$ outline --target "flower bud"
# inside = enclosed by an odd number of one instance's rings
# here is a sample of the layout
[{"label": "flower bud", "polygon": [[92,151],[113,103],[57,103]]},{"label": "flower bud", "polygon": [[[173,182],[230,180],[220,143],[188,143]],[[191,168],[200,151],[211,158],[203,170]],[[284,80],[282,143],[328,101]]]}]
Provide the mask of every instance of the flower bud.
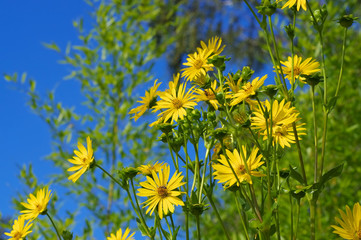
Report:
[{"label": "flower bud", "polygon": [[241,75],[242,81],[247,82],[249,79],[250,81],[250,79],[254,73],[254,69],[253,71],[249,66],[244,66],[246,67],[243,67]]},{"label": "flower bud", "polygon": [[342,26],[346,28],[348,28],[352,25],[354,21],[358,19],[358,17],[353,17],[353,15],[351,14],[347,15],[345,15],[338,19],[338,23]]}]

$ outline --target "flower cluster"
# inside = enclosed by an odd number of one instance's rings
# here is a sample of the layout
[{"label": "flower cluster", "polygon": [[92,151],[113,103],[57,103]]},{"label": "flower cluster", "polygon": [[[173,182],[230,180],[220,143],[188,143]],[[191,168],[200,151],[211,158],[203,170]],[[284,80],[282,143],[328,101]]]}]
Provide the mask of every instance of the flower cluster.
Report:
[{"label": "flower cluster", "polygon": [[46,187],[41,189],[36,192],[36,196],[30,194],[26,202],[21,203],[25,208],[25,210],[19,212],[23,215],[21,215],[15,220],[11,232],[5,234],[11,237],[10,239],[17,240],[21,240],[25,238],[28,234],[32,232],[30,229],[33,225],[33,221],[40,215],[47,214],[47,205],[50,200],[52,195],[50,190]]}]

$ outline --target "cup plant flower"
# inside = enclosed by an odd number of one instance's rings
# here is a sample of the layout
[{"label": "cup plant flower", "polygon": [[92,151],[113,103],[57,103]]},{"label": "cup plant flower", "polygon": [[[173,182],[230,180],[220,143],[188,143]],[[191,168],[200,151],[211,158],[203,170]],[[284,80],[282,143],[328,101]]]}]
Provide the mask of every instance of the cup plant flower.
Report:
[{"label": "cup plant flower", "polygon": [[[96,158],[96,136],[86,137],[86,147],[79,141],[72,157],[63,161],[68,167],[70,184],[79,184],[79,178],[91,169],[101,172],[120,188],[137,218],[138,230],[132,231],[129,227],[124,231],[117,226],[115,234],[110,231],[103,235],[109,240],[132,240],[137,231],[148,239],[177,239],[180,231],[186,239],[202,239],[202,214],[206,211],[213,211],[212,223],[222,229],[224,239],[297,239],[300,204],[308,205],[310,221],[310,240],[316,240],[316,222],[318,198],[328,181],[341,173],[343,165],[337,166],[325,173],[327,166],[324,154],[327,135],[327,119],[337,101],[327,101],[327,78],[323,56],[305,56],[294,52],[294,29],[287,27],[292,47],[287,61],[282,61],[273,32],[273,26],[263,26],[267,21],[260,21],[249,3],[245,0],[268,40],[273,38],[276,55],[268,45],[275,73],[262,74],[247,66],[235,71],[228,71],[230,58],[222,56],[225,46],[221,37],[214,37],[205,42],[201,41],[194,53],[189,53],[179,72],[174,74],[172,79],[155,80],[152,86],[128,113],[134,121],[150,119],[155,120],[149,126],[159,130],[159,140],[169,149],[169,155],[159,162],[132,163],[128,166],[108,171],[102,166],[102,161]],[[4,233],[12,239],[23,239],[32,232],[33,221],[41,215],[47,215],[55,230],[59,240],[68,240],[73,237],[65,231],[61,237],[55,223],[51,218],[47,208],[53,193],[45,186],[29,196],[28,201],[20,203],[24,207],[9,233]],[[352,210],[346,205],[346,213],[340,210],[341,218],[334,218],[339,225],[331,225],[337,235],[345,239],[361,239],[361,207],[357,202]],[[257,9],[271,23],[278,2],[284,3],[282,9],[290,7],[295,20],[300,8],[311,11],[306,0],[287,0],[274,2],[262,1],[262,6]],[[312,99],[313,122],[308,124],[298,108],[299,104],[295,89],[308,83]],[[233,232],[221,210],[220,204],[233,204],[220,199],[227,194],[234,194],[234,205],[237,211],[234,217],[240,220],[239,232]],[[305,150],[301,147],[302,139],[307,133],[313,136],[312,156],[305,155]],[[327,13],[322,9],[319,19],[312,16],[315,28],[321,36]],[[280,214],[287,198],[291,207],[290,218]],[[318,110],[323,111],[324,123],[323,128],[317,124]],[[290,220],[290,236],[284,236],[283,224]],[[285,157],[286,151],[296,151],[298,158],[291,160]],[[315,86],[322,81],[324,85],[321,94],[315,94]],[[166,89],[161,90],[161,82],[168,83]],[[342,76],[342,68],[338,83],[340,87]],[[299,205],[297,211],[293,207],[295,202]],[[322,103],[322,108],[316,107],[316,103]],[[313,174],[304,169],[314,169]],[[317,135],[321,130],[322,138]],[[297,164],[298,169],[290,165]],[[271,27],[271,34],[266,28]]]}]

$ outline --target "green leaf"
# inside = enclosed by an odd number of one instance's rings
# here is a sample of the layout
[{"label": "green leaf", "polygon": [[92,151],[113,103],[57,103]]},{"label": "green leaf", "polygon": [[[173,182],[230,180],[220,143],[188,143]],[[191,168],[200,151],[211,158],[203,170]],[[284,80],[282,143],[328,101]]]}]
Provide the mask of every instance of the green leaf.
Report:
[{"label": "green leaf", "polygon": [[290,177],[298,181],[299,183],[304,184],[304,180],[300,173],[299,173],[290,165],[289,164],[290,172]]},{"label": "green leaf", "polygon": [[327,104],[327,110],[329,114],[333,109],[336,104],[338,97],[334,96],[333,98],[332,96]]},{"label": "green leaf", "polygon": [[328,181],[333,178],[338,176],[341,175],[343,169],[344,163],[343,163],[339,165],[334,168],[333,168],[324,174],[322,176],[319,182],[319,183],[323,185]]},{"label": "green leaf", "polygon": [[64,230],[62,233],[63,240],[72,240],[73,236],[73,233],[67,230]]},{"label": "green leaf", "polygon": [[50,43],[42,43],[46,48],[54,50],[58,52],[60,52],[60,48],[53,42],[53,43],[48,44]]}]

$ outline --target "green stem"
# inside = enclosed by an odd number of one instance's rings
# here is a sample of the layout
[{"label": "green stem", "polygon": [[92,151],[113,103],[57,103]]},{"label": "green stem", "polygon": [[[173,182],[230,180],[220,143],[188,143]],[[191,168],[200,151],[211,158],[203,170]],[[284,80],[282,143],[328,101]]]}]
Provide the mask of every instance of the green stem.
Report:
[{"label": "green stem", "polygon": [[205,159],[204,157],[205,161],[202,175],[201,183],[200,187],[199,196],[198,202],[200,203],[201,201],[203,189],[203,187],[205,180],[205,175],[207,167],[208,162],[208,158],[211,147],[212,148],[214,141],[214,139],[212,139],[212,142],[206,150]]},{"label": "green stem", "polygon": [[168,145],[169,151],[170,151],[173,163],[179,173],[179,167],[176,161],[175,160],[173,153],[172,147],[171,147],[169,139],[168,134],[166,134],[166,137]]},{"label": "green stem", "polygon": [[230,235],[229,237],[229,232],[228,232],[220,215],[215,204],[214,203],[212,197],[208,194],[209,193],[205,191],[205,192],[212,207],[215,212],[218,219],[221,224],[223,230],[225,234],[227,239],[230,240],[231,240]]},{"label": "green stem", "polygon": [[172,235],[172,231],[170,225],[166,216],[164,218],[166,222],[170,235]]},{"label": "green stem", "polygon": [[313,116],[314,134],[314,183],[318,182],[317,181],[318,165],[318,146],[317,127],[316,111],[315,100],[314,87],[312,84],[311,89],[311,96],[312,102]]},{"label": "green stem", "polygon": [[250,5],[247,0],[244,0],[244,1],[252,13],[259,25],[262,26],[261,22],[256,14]]},{"label": "green stem", "polygon": [[349,28],[345,28],[344,31],[343,42],[342,49],[342,53],[341,64],[339,76],[337,87],[335,95],[335,97],[337,97],[339,92],[340,87],[343,73],[344,60],[345,54],[346,45],[347,29]]},{"label": "green stem", "polygon": [[299,140],[297,130],[295,121],[294,123],[293,121],[292,125],[295,138],[297,148],[300,164],[302,174],[305,185],[307,185],[307,179],[304,164],[301,148]]},{"label": "green stem", "polygon": [[191,239],[189,237],[189,214],[187,210],[186,213],[185,219],[186,225],[186,240],[187,240]]},{"label": "green stem", "polygon": [[[294,236],[294,228],[293,223],[294,225],[294,220],[293,211],[294,213],[293,207],[294,209],[293,204],[293,200],[291,192],[290,192],[289,192],[289,200],[291,209],[290,212],[290,217],[291,231],[291,235],[290,239],[293,240]],[[289,190],[290,191],[292,191],[291,190],[290,184],[289,182],[289,178],[287,178],[287,183]]]},{"label": "green stem", "polygon": [[198,215],[194,216],[196,217],[197,233],[197,239],[200,240],[201,240],[201,236],[200,225],[200,218],[199,220],[200,216]]},{"label": "green stem", "polygon": [[102,170],[106,175],[107,175],[115,182],[122,188],[123,188],[123,185],[110,174],[104,169],[102,167],[96,163],[95,162],[95,166]]},{"label": "green stem", "polygon": [[[127,193],[130,200],[131,204],[139,219],[141,220],[142,224],[145,228],[149,237],[151,237],[149,229],[144,219],[142,214],[140,213],[141,211],[138,203],[138,208],[136,208],[136,207],[133,200],[131,195],[129,191],[129,188],[127,188],[125,189]],[[123,185],[110,174],[104,169],[99,165],[97,164],[95,164],[95,166],[102,170],[106,175],[107,175],[122,188],[123,188]],[[136,199],[136,194],[135,197]],[[133,189],[134,191],[134,188]],[[134,193],[135,195],[135,192]]]},{"label": "green stem", "polygon": [[291,40],[291,46],[292,62],[291,74],[292,84],[292,93],[294,93],[295,85],[294,68],[294,41],[295,29],[296,17],[297,11],[293,11],[293,28],[294,34]]},{"label": "green stem", "polygon": [[323,34],[322,29],[318,29],[321,45],[322,69],[324,84],[324,90],[323,109],[323,125],[322,146],[321,159],[321,163],[320,178],[322,177],[323,167],[324,163],[325,151],[326,146],[328,118],[329,111],[327,107],[326,106],[328,105],[327,98],[327,79],[326,75],[325,58],[324,49]]},{"label": "green stem", "polygon": [[235,193],[234,191],[235,199],[236,203],[238,212],[240,217],[241,221],[244,231],[244,232],[246,236],[247,240],[249,240],[249,236],[247,228],[245,224],[245,220],[244,220],[241,208],[242,208],[240,203],[239,202],[237,195],[236,191]]},{"label": "green stem", "polygon": [[[276,72],[278,67],[281,72],[281,77],[283,85],[285,89],[286,90],[287,90],[287,85],[284,76],[280,60],[280,57],[277,44],[276,42],[275,33],[274,35],[272,20],[270,16],[268,16],[269,23],[272,37],[277,60],[277,68],[275,67]],[[289,99],[289,96],[287,91],[286,91],[287,93],[287,99]]]},{"label": "green stem", "polygon": [[298,229],[300,216],[300,199],[297,199],[297,209],[296,216],[297,214],[296,221],[296,225],[295,229],[294,240],[298,239],[297,238]]},{"label": "green stem", "polygon": [[315,240],[316,238],[315,223],[316,207],[316,201],[312,200],[311,199],[310,213],[310,217],[311,233],[311,240]]},{"label": "green stem", "polygon": [[63,240],[62,239],[57,228],[50,215],[46,212],[46,214],[51,222],[56,232],[57,236],[59,240]]}]

